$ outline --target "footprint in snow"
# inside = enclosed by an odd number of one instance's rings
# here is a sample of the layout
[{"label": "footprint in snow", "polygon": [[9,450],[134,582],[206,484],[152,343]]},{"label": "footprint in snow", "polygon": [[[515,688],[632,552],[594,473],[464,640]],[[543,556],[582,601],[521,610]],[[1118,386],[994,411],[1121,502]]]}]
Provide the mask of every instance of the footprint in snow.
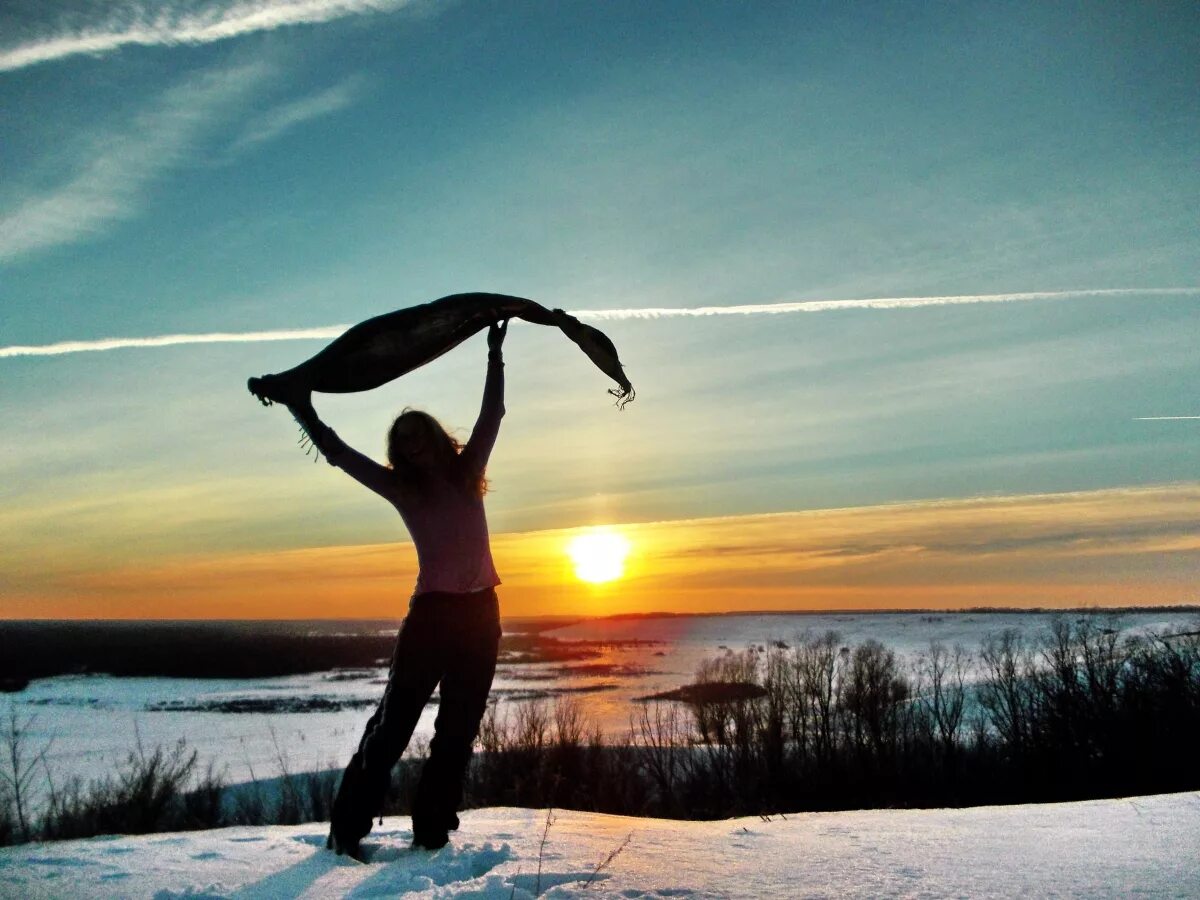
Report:
[{"label": "footprint in snow", "polygon": [[[433,888],[482,878],[498,865],[514,857],[509,844],[502,844],[499,848],[487,843],[482,846],[467,845],[460,848],[451,846],[432,852],[411,849],[397,845],[372,847],[364,845],[367,851],[367,864],[376,870],[366,881],[360,883],[348,896],[357,898],[372,897],[393,897],[409,891],[427,891]],[[551,885],[543,874],[543,886]]]},{"label": "footprint in snow", "polygon": [[[553,873],[543,872],[539,877],[533,874],[518,873],[509,877],[508,884],[512,886],[514,890],[519,889],[534,895],[539,890],[543,893],[555,887],[578,883],[581,887],[590,880],[593,886],[608,879],[609,875],[605,873],[594,874],[590,871]],[[637,892],[634,896],[646,896]]]}]

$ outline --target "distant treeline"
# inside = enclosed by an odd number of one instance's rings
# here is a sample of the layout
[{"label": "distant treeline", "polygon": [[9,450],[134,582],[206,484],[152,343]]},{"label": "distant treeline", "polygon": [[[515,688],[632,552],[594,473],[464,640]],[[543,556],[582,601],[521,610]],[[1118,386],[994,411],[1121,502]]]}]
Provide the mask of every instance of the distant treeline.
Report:
[{"label": "distant treeline", "polygon": [[395,635],[379,634],[302,634],[244,624],[202,623],[42,622],[0,622],[0,679],[18,681],[73,673],[100,673],[118,676],[149,676],[227,678],[280,676],[347,667],[370,667],[390,658]]},{"label": "distant treeline", "polygon": [[[388,665],[394,648],[397,622],[327,624],[271,622],[172,622],[72,621],[66,622],[0,621],[0,692],[22,690],[30,680],[66,674],[93,674],[203,678],[259,678]],[[501,651],[503,662],[559,662],[596,657],[602,642],[578,641],[566,642],[541,634],[533,622],[533,630],[504,635]]]}]

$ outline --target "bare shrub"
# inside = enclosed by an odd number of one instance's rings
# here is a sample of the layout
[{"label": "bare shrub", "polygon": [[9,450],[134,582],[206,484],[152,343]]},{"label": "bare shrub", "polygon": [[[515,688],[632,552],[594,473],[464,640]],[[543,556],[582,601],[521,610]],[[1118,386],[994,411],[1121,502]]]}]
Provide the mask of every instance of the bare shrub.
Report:
[{"label": "bare shrub", "polygon": [[330,817],[333,804],[338,776],[338,771],[327,769],[305,773],[300,779],[307,802],[306,821],[327,821]]},{"label": "bare shrub", "polygon": [[488,703],[481,722],[477,738],[477,742],[481,750],[487,754],[493,754],[499,752],[502,746],[503,733],[507,724],[501,719],[499,710],[500,704],[494,700]]},{"label": "bare shrub", "polygon": [[224,810],[222,801],[226,787],[224,776],[215,772],[214,764],[210,761],[203,776],[199,778],[197,784],[181,796],[185,829],[201,829],[221,827],[225,824]]},{"label": "bare shrub", "polygon": [[114,775],[93,781],[85,788],[80,779],[72,780],[64,791],[58,793],[45,818],[42,830],[46,839],[89,837],[101,834],[136,834],[185,828],[187,824],[182,798],[197,762],[197,751],[188,751],[186,742],[181,740],[170,750],[158,747],[148,754],[140,747],[128,756],[126,762]]},{"label": "bare shrub", "polygon": [[269,731],[275,752],[276,762],[279,773],[279,796],[276,810],[273,816],[275,823],[287,825],[296,824],[306,819],[305,799],[302,793],[300,782],[291,774],[289,756],[280,746],[275,728],[270,726]]},{"label": "bare shrub", "polygon": [[4,755],[0,767],[0,785],[3,789],[0,799],[0,837],[7,833],[15,840],[28,840],[31,834],[33,812],[30,808],[29,789],[34,776],[46,759],[52,740],[37,748],[30,747],[31,732],[37,716],[31,715],[21,720],[14,704],[10,702],[0,738],[0,751]]},{"label": "bare shrub", "polygon": [[582,706],[577,698],[561,696],[556,699],[552,714],[554,729],[554,743],[558,749],[577,749],[582,746],[585,727],[585,720]]},{"label": "bare shrub", "polygon": [[536,754],[546,746],[550,722],[545,703],[541,700],[534,700],[516,704],[513,741],[514,749],[530,754]]},{"label": "bare shrub", "polygon": [[232,804],[233,810],[230,824],[253,826],[268,824],[272,818],[266,791],[251,766],[249,770],[250,782],[238,785],[232,794]]}]

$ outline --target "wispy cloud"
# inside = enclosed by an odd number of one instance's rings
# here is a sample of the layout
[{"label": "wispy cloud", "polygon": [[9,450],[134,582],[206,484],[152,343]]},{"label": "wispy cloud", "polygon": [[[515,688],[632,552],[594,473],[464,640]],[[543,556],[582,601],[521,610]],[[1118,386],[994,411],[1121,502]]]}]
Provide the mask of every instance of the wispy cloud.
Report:
[{"label": "wispy cloud", "polygon": [[78,55],[102,55],[126,46],[167,46],[207,44],[256,32],[270,31],[289,26],[319,24],[357,15],[392,11],[410,5],[414,0],[251,0],[247,2],[209,2],[198,6],[175,1],[161,4],[153,2],[125,3],[110,6],[105,20],[86,26],[39,36],[0,48],[0,72],[11,71]]},{"label": "wispy cloud", "polygon": [[[1200,296],[1200,287],[1167,288],[1087,289],[1063,291],[925,297],[836,300],[816,300],[747,305],[599,310],[582,310],[575,313],[580,319],[601,320],[631,320],[682,317],[736,316],[823,312],[856,309],[885,310],[907,309],[936,306],[1080,299],[1104,297],[1181,297]],[[0,347],[0,358],[24,356],[48,356],[82,352],[192,344],[327,339],[337,337],[351,326],[347,323],[313,328],[235,333],[223,332],[142,337],[116,337],[94,340],[68,341],[45,345],[19,345]]]},{"label": "wispy cloud", "polygon": [[[1187,602],[1195,599],[1193,571],[1200,554],[1200,483],[1186,483],[1068,493],[1015,495],[613,525],[633,543],[625,578],[608,588],[573,588],[562,576],[566,546],[578,529],[493,534],[493,553],[505,578],[507,610],[512,615],[570,612],[689,611],[784,608],[896,608],[1001,605],[1045,606]],[[16,598],[5,615],[27,615],[52,603],[56,616],[153,615],[164,595],[188,599],[196,616],[318,616],[333,603],[345,616],[380,616],[394,612],[396,593],[415,578],[418,560],[410,542],[273,551],[180,554],[168,560],[98,556],[67,569],[58,558],[35,564],[16,554],[10,567]],[[78,525],[81,514],[105,525],[131,516],[146,540],[161,540],[162,524],[149,513],[166,507],[195,515],[190,505],[122,495],[105,507],[92,504],[68,516],[39,507],[0,512],[0,522],[13,534],[27,534],[38,522]],[[84,534],[68,543],[87,542]]]},{"label": "wispy cloud", "polygon": [[97,234],[108,224],[134,216],[148,186],[167,171],[182,164],[193,146],[229,111],[265,79],[268,69],[262,65],[250,65],[203,74],[164,92],[124,130],[101,136],[94,142],[95,154],[78,164],[75,176],[61,186],[43,194],[27,198],[11,211],[0,211],[0,262]]},{"label": "wispy cloud", "polygon": [[270,110],[249,126],[230,148],[232,153],[243,151],[275,139],[285,133],[307,122],[334,113],[351,105],[360,80],[352,77],[339,84],[300,99],[284,103]]}]

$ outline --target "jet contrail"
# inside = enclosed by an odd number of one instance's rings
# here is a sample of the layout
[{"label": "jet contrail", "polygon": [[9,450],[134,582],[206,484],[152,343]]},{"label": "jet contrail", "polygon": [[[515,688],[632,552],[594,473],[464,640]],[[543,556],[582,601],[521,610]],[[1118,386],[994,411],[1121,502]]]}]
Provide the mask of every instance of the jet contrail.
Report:
[{"label": "jet contrail", "polygon": [[89,27],[49,34],[21,43],[0,47],[0,72],[19,70],[26,67],[79,55],[99,56],[127,46],[170,46],[207,44],[248,34],[292,26],[320,24],[357,15],[394,11],[408,5],[412,0],[243,0],[239,2],[186,7],[180,3],[136,3],[114,10],[108,21],[96,23]]},{"label": "jet contrail", "polygon": [[[729,306],[638,308],[576,311],[574,315],[581,319],[600,320],[626,320],[733,315],[765,315],[789,313],[807,313],[862,309],[891,310],[936,306],[1079,299],[1102,297],[1179,297],[1200,295],[1200,287],[1121,289],[1097,289],[970,295],[959,295],[838,300],[812,300]],[[178,334],[147,337],[117,337],[83,341],[67,341],[44,345],[21,345],[0,347],[0,358],[27,356],[51,356],[82,352],[192,344],[332,339],[350,328],[350,323],[311,328],[235,333]]]},{"label": "jet contrail", "polygon": [[1168,421],[1191,420],[1200,420],[1200,416],[1151,416],[1149,417],[1136,417],[1133,421]]},{"label": "jet contrail", "polygon": [[653,308],[580,311],[574,314],[580,318],[607,320],[648,319],[675,317],[699,317],[717,315],[753,315],[862,309],[889,310],[933,306],[1076,299],[1092,297],[1153,296],[1190,296],[1200,294],[1200,287],[1124,289],[1099,289],[968,295],[881,298],[846,300],[813,300],[730,306],[715,306],[684,308]]},{"label": "jet contrail", "polygon": [[352,326],[348,324],[313,328],[252,332],[230,333],[180,334],[133,338],[107,338],[89,341],[68,341],[36,346],[12,346],[0,348],[0,358],[24,356],[53,356],[73,353],[132,348],[158,347],[188,344],[221,343],[242,343],[315,339],[331,339],[339,336]]}]

